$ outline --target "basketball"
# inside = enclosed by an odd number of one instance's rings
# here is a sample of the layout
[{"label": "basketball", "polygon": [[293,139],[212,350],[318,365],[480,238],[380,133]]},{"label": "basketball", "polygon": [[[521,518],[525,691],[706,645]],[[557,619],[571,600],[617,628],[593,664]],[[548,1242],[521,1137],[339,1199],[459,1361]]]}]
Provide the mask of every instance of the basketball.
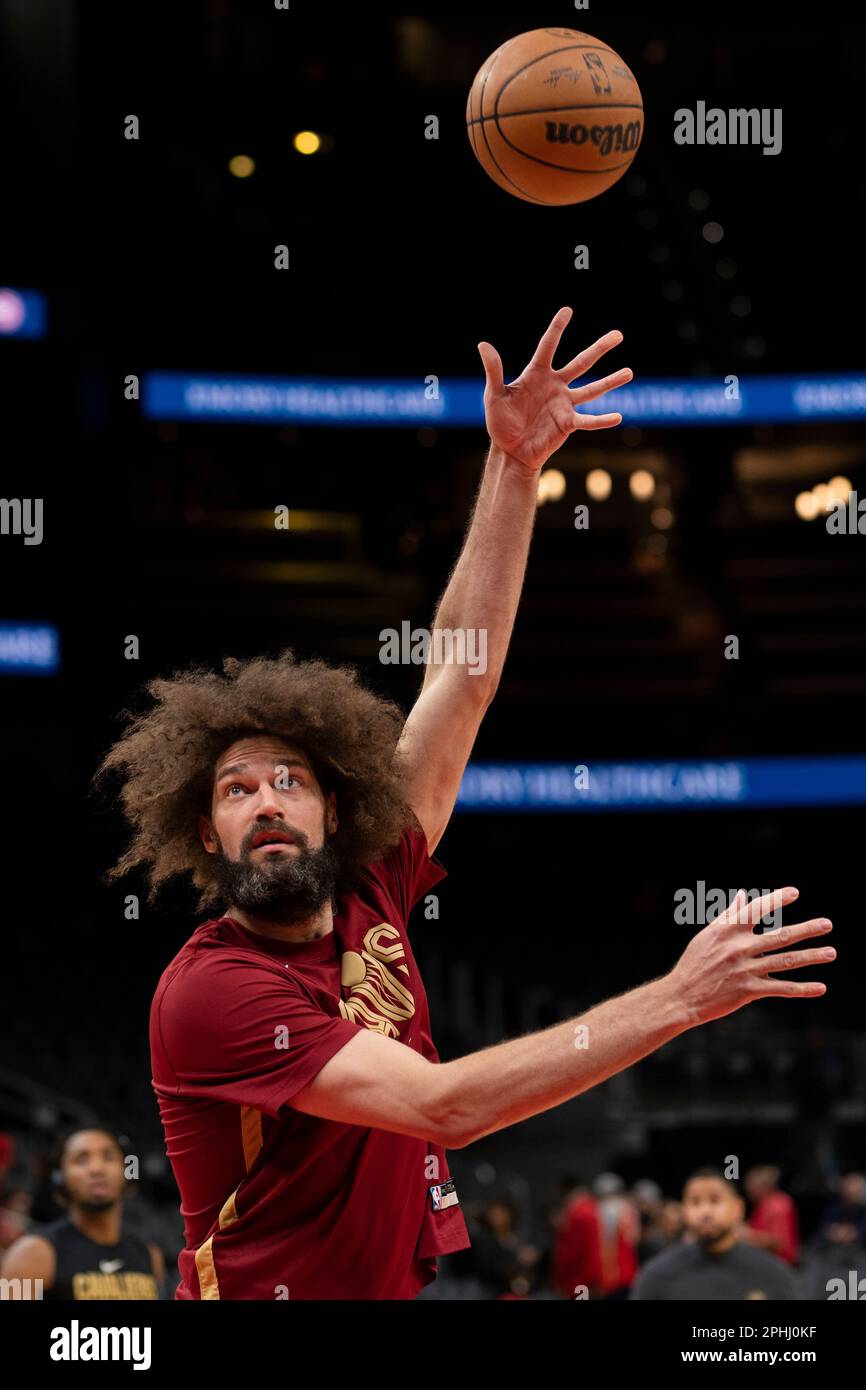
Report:
[{"label": "basketball", "polygon": [[631,165],[643,135],[643,103],[638,83],[626,63],[607,44],[587,34],[561,27],[529,31],[510,39],[485,60],[474,79],[467,102],[467,128],[472,149],[487,174],[503,189],[524,201],[551,206],[573,204],[590,200],[614,184]]}]

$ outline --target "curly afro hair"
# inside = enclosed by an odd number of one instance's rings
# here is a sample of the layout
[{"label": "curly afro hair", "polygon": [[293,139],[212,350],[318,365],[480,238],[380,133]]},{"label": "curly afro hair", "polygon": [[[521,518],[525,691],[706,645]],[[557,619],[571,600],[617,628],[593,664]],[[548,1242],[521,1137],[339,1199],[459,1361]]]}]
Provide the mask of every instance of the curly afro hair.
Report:
[{"label": "curly afro hair", "polygon": [[351,883],[362,866],[376,861],[398,842],[405,828],[418,823],[406,800],[406,782],[396,749],[406,717],[397,705],[362,687],[354,667],[332,666],[318,659],[298,660],[289,648],[276,658],[224,659],[222,676],[206,667],[193,667],[150,682],[146,688],[156,705],[140,715],[125,710],[126,731],[106,754],[95,775],[94,786],[101,787],[110,774],[122,774],[121,804],[134,836],[105,878],[110,883],[139,867],[145,871],[152,903],[168,880],[188,873],[199,892],[198,909],[202,912],[220,904],[213,861],[200,840],[197,818],[210,812],[214,769],[219,755],[237,739],[266,732],[302,749],[310,761],[324,794],[336,793],[339,826],[331,841],[340,863],[342,887]]}]

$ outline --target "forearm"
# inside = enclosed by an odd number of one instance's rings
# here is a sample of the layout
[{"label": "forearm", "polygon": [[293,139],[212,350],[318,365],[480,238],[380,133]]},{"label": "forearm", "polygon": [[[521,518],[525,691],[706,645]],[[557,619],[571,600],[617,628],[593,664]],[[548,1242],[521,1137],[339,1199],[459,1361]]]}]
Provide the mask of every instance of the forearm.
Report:
[{"label": "forearm", "polygon": [[692,1026],[688,1012],[679,1000],[669,977],[664,977],[601,1004],[582,1015],[533,1034],[511,1040],[441,1065],[437,1079],[444,1118],[442,1124],[452,1147],[459,1147],[567,1101],[632,1065]]},{"label": "forearm", "polygon": [[[797,890],[789,886],[748,904],[742,889],[732,905],[692,938],[669,974],[604,1003],[571,1020],[444,1064],[430,1061],[400,1041],[359,1025],[355,1034],[289,1102],[295,1109],[327,1119],[434,1140],[447,1148],[461,1146],[565,1102],[617,1074],[682,1033],[722,1017],[763,997],[813,998],[827,989],[821,981],[776,980],[771,974],[824,963],[836,956],[832,948],[790,951],[788,946],[831,931],[829,919],[813,919],[772,932],[772,943],[752,930],[770,911],[795,901]],[[767,944],[786,950],[766,952]]]},{"label": "forearm", "polygon": [[[521,592],[537,505],[537,478],[508,457],[495,445],[491,445],[467,535],[460,555],[435,614],[433,630],[485,632],[486,670],[471,677],[470,685],[495,690],[502,671]],[[425,685],[442,669],[429,665],[425,677]]]}]

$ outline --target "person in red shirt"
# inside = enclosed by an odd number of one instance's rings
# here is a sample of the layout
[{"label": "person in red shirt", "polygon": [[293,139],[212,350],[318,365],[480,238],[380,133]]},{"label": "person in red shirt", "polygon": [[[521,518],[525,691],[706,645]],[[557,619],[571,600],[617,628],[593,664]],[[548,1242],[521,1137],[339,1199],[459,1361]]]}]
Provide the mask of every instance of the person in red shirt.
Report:
[{"label": "person in red shirt", "polygon": [[[198,928],[159,981],[151,1013],[153,1080],[165,1133],[167,1150],[183,1199],[186,1247],[181,1254],[179,1298],[412,1298],[435,1276],[437,1256],[465,1248],[470,1243],[443,1147],[431,1131],[428,1139],[302,1113],[290,1107],[330,1058],[367,1027],[436,1061],[426,998],[405,928],[410,908],[445,876],[443,868],[429,857],[422,833],[409,829],[352,893],[336,892],[332,931],[295,940],[262,934],[262,919],[251,929],[239,908]],[[226,766],[241,761],[238,803],[249,801],[249,774],[267,740],[249,740],[228,749]],[[256,834],[248,854],[279,873],[277,860],[295,857],[297,842],[275,840],[256,845]],[[258,815],[282,834],[279,794],[263,795]],[[292,754],[292,781],[311,777],[302,753]],[[293,799],[292,834],[300,829],[300,790]],[[221,770],[217,785],[229,793]]]},{"label": "person in red shirt", "polygon": [[[478,728],[498,685],[517,608],[537,502],[540,467],[573,431],[618,424],[620,416],[580,414],[578,407],[631,378],[627,369],[577,388],[569,385],[622,339],[612,332],[556,370],[552,360],[571,310],[556,315],[521,377],[506,387],[496,349],[479,344],[487,376],[485,403],[491,446],[468,535],[427,637],[402,657],[426,665],[421,691],[409,716],[362,686],[353,669],[297,659],[289,648],[276,659],[224,660],[222,675],[198,667],[149,684],[154,705],[134,718],[103,760],[98,781],[117,771],[133,839],[107,876],[111,882],[133,869],[145,870],[152,895],[178,875],[190,875],[208,916],[163,972],[152,1003],[150,1033],[153,1080],[185,1223],[178,1299],[410,1299],[435,1277],[437,1256],[467,1247],[468,1237],[445,1153],[572,1098],[688,1029],[766,995],[821,995],[824,984],[772,980],[772,970],[793,968],[750,925],[798,896],[791,887],[746,906],[744,895],[692,940],[670,974],[552,1028],[441,1064],[432,1041],[426,998],[407,932],[408,913],[445,873],[433,854],[450,818]],[[786,946],[830,929],[824,919],[781,929]],[[826,956],[802,950],[794,963],[810,966]]]},{"label": "person in red shirt", "polygon": [[605,1174],[595,1181],[593,1193],[586,1189],[578,1190],[570,1199],[559,1224],[551,1262],[551,1278],[558,1291],[566,1298],[606,1298],[616,1293],[624,1293],[633,1281],[638,1269],[636,1243],[639,1232],[639,1221],[636,1210],[623,1194],[624,1183],[613,1175]]},{"label": "person in red shirt", "polygon": [[791,1265],[797,1266],[799,1262],[800,1242],[799,1224],[796,1206],[792,1198],[779,1188],[780,1170],[772,1165],[759,1165],[748,1171],[744,1179],[744,1187],[753,1208],[740,1237],[744,1241],[774,1253]]},{"label": "person in red shirt", "polygon": [[603,1276],[599,1219],[596,1200],[586,1187],[574,1191],[568,1199],[558,1220],[551,1258],[551,1282],[563,1297],[569,1299],[588,1297],[593,1299],[603,1296]]}]

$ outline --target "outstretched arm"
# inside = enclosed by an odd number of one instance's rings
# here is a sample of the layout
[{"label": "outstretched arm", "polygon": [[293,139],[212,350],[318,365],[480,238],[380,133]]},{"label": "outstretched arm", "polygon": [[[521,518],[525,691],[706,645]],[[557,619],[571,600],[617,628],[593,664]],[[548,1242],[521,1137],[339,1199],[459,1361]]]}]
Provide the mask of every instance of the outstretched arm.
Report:
[{"label": "outstretched arm", "polygon": [[489,342],[478,344],[486,373],[485,414],[491,445],[465,544],[434,617],[430,655],[421,692],[406,723],[398,752],[408,763],[410,801],[433,851],[447,825],[481,720],[497,689],[513,627],[522,586],[537,503],[538,476],[545,462],[575,430],[608,428],[620,424],[620,414],[581,414],[578,407],[631,380],[632,372],[626,368],[578,388],[570,384],[623,339],[619,332],[609,332],[558,370],[552,360],[572,311],[565,307],[556,314],[526,369],[513,383],[505,385],[501,358]]},{"label": "outstretched arm", "polygon": [[826,964],[836,953],[832,948],[788,949],[831,930],[828,919],[816,919],[757,935],[752,927],[767,914],[795,901],[798,890],[786,887],[747,904],[742,890],[732,905],[692,938],[676,965],[667,975],[599,1005],[578,1017],[445,1063],[433,1063],[399,1042],[364,1028],[324,1065],[311,1084],[292,1098],[291,1105],[302,1112],[343,1122],[385,1129],[458,1147],[559,1105],[615,1075],[689,1029],[727,1015],[761,997],[816,998],[827,991],[823,982],[773,979],[775,973]]}]

